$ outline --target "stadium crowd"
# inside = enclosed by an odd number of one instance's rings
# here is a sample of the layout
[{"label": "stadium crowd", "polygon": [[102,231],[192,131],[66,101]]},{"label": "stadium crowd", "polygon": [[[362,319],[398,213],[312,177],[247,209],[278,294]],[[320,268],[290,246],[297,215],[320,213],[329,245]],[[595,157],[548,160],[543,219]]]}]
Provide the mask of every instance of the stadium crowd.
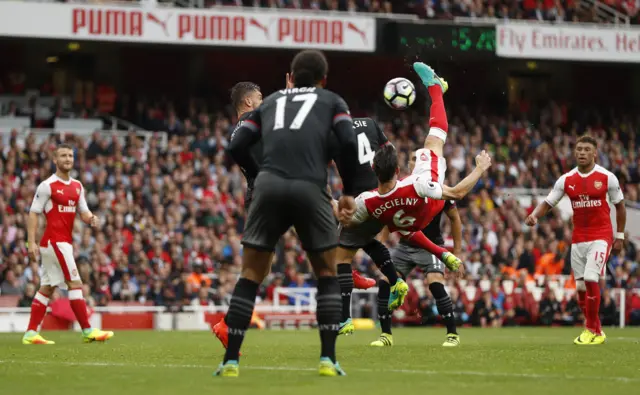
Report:
[{"label": "stadium crowd", "polygon": [[[451,19],[458,17],[532,20],[554,22],[575,22],[610,23],[611,21],[598,13],[598,3],[630,17],[633,23],[638,22],[639,0],[605,0],[595,4],[590,8],[581,8],[578,0],[525,0],[521,1],[505,0],[194,0],[191,5],[201,7],[239,6],[250,7],[300,9],[327,11],[362,12],[386,14],[391,13],[416,14],[422,18],[435,19]],[[155,4],[160,3],[170,3],[170,0],[129,0],[135,2]],[[101,0],[85,0],[86,3],[106,3]],[[75,0],[48,0],[62,2],[78,2]]]},{"label": "stadium crowd", "polygon": [[[74,251],[89,303],[95,306],[106,306],[110,301],[137,302],[177,308],[184,305],[227,305],[238,274],[242,251],[240,242],[245,216],[243,201],[246,184],[239,168],[230,161],[225,151],[235,118],[222,111],[206,113],[193,104],[186,116],[179,116],[170,106],[138,104],[134,122],[168,134],[166,147],[160,139],[140,140],[133,131],[123,139],[103,137],[97,133],[87,140],[75,135],[65,135],[63,139],[76,147],[74,176],[83,182],[89,206],[102,220],[102,225],[95,231],[76,222]],[[537,203],[535,198],[526,206],[509,193],[510,188],[549,188],[560,175],[572,167],[572,143],[577,135],[587,131],[599,139],[600,149],[599,163],[615,172],[629,201],[637,203],[640,190],[640,160],[635,125],[626,117],[607,122],[587,121],[558,104],[550,103],[535,113],[535,125],[532,113],[525,105],[508,117],[486,117],[460,109],[450,109],[450,130],[445,153],[448,159],[448,182],[454,184],[471,169],[474,154],[484,148],[493,153],[495,164],[477,186],[473,194],[458,204],[464,226],[461,257],[467,264],[467,278],[447,281],[461,321],[478,325],[506,325],[532,323],[573,323],[579,313],[573,295],[574,280],[554,276],[569,274],[570,224],[555,213],[533,230],[523,226],[524,219]],[[26,248],[26,215],[37,184],[52,172],[51,151],[63,136],[49,135],[39,144],[33,134],[22,140],[15,132],[0,139],[0,295],[22,295],[19,306],[28,306],[39,283],[38,264],[27,259]],[[313,284],[306,258],[294,233],[289,231],[280,244],[270,279],[259,296],[267,304],[272,300],[276,286],[309,287]],[[427,130],[425,117],[408,111],[379,122],[400,153],[403,174],[407,174],[408,154],[421,145]],[[432,323],[436,318],[434,303],[420,273],[412,275],[412,291],[404,308],[396,317],[408,324]],[[627,240],[623,253],[610,259],[608,287],[640,288],[636,247]],[[367,256],[360,251],[355,266],[372,277],[377,275]],[[333,167],[328,182],[337,196],[342,185]],[[634,320],[640,311],[640,296],[636,294],[629,300]],[[528,283],[534,281],[546,290],[536,298]],[[392,247],[398,240],[393,234],[386,242]],[[615,303],[609,318],[617,320]],[[443,229],[449,235],[448,222]]]},{"label": "stadium crowd", "polygon": [[[580,8],[578,0],[525,0],[521,1],[499,0],[349,0],[205,0],[204,5],[208,7],[225,6],[238,6],[272,8],[307,9],[331,11],[416,14],[422,18],[437,19],[450,19],[458,17],[508,19],[523,19],[554,22],[586,22],[601,23],[607,21],[599,16],[596,4],[590,9]],[[638,7],[636,0],[607,0],[601,3],[632,17],[637,17]]]}]

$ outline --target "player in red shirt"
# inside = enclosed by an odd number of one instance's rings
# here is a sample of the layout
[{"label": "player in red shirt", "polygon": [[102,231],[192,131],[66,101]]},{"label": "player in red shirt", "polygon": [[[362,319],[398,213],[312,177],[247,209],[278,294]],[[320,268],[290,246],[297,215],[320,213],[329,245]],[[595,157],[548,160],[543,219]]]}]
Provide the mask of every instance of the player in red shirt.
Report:
[{"label": "player in red shirt", "polygon": [[490,156],[484,151],[476,157],[476,168],[463,180],[453,188],[443,185],[446,168],[446,161],[443,156],[443,147],[447,137],[448,125],[443,97],[449,85],[428,66],[418,61],[413,67],[428,90],[432,101],[430,112],[430,130],[424,144],[424,148],[416,151],[416,163],[411,175],[401,180],[397,178],[399,172],[397,152],[393,146],[387,145],[377,152],[373,161],[373,168],[379,183],[377,190],[362,193],[356,199],[356,210],[353,216],[346,216],[340,213],[341,220],[345,226],[363,222],[372,216],[388,227],[390,232],[398,231],[417,246],[425,249],[441,259],[451,271],[463,271],[464,267],[459,259],[445,249],[431,242],[421,231],[444,207],[444,200],[458,200],[464,197],[473,187],[491,164]]},{"label": "player in red shirt", "polygon": [[[565,195],[569,197],[573,211],[573,231],[571,253],[571,263],[576,281],[579,303],[586,319],[586,328],[573,342],[578,345],[604,344],[606,336],[602,330],[599,318],[600,294],[599,280],[604,274],[609,254],[612,250],[616,254],[622,249],[626,222],[626,210],[623,196],[618,180],[614,174],[595,163],[597,152],[597,141],[589,136],[582,136],[576,141],[575,154],[578,166],[560,177],[544,202],[537,206],[524,222],[530,226],[537,224],[538,219],[547,214]],[[607,195],[616,209],[617,231],[614,238]]]},{"label": "player in red shirt", "polygon": [[[93,227],[99,226],[101,220],[92,214],[87,205],[82,184],[68,175],[74,165],[74,155],[72,147],[66,144],[61,144],[56,148],[53,161],[56,166],[56,172],[38,186],[30,211],[27,224],[29,257],[37,261],[39,254],[41,257],[43,273],[40,288],[35,297],[31,307],[31,314],[27,331],[23,337],[22,344],[54,344],[54,342],[45,340],[37,331],[45,316],[49,300],[56,287],[65,284],[69,289],[70,305],[82,329],[85,342],[105,341],[114,336],[113,332],[91,328],[82,289],[82,282],[75,263],[72,247],[72,234],[76,211],[80,212],[82,220]],[[39,244],[35,241],[38,224],[38,215],[43,213],[46,215],[47,222],[45,230]]]}]

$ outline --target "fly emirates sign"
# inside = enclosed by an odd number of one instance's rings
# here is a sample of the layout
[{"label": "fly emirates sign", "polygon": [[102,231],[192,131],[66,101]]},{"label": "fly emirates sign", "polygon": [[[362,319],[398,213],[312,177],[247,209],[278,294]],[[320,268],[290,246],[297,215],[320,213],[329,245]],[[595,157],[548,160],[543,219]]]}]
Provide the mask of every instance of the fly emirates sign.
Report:
[{"label": "fly emirates sign", "polygon": [[121,6],[98,6],[0,1],[0,36],[148,43],[181,44],[220,46],[291,48],[299,49],[306,48],[329,50],[371,52],[375,51],[375,22],[373,18],[342,14],[287,12],[233,8],[223,10],[203,9],[144,8]]},{"label": "fly emirates sign", "polygon": [[609,62],[640,62],[640,29],[625,27],[610,27],[591,25],[568,25],[558,24],[554,25],[538,24],[504,23],[496,26],[496,52],[498,56],[512,58],[546,59]]}]

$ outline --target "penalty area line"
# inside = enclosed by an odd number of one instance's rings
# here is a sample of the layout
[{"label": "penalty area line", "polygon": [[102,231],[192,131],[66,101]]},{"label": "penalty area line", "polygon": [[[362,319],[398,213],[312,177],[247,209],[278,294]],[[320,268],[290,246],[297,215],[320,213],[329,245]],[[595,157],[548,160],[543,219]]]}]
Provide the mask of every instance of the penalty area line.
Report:
[{"label": "penalty area line", "polygon": [[[527,373],[499,372],[469,371],[444,371],[409,369],[386,369],[346,368],[347,372],[376,373],[388,373],[418,375],[441,376],[465,376],[488,377],[538,379],[547,379],[603,381],[628,382],[640,382],[640,378],[633,377],[605,376],[582,376]],[[0,360],[0,364],[54,365],[70,366],[99,367],[126,367],[149,368],[172,368],[215,369],[215,366],[196,364],[163,364],[108,362],[86,362],[52,361],[8,360]],[[284,366],[261,366],[241,365],[242,369],[250,370],[269,371],[312,372],[318,370],[314,368],[308,368]]]}]

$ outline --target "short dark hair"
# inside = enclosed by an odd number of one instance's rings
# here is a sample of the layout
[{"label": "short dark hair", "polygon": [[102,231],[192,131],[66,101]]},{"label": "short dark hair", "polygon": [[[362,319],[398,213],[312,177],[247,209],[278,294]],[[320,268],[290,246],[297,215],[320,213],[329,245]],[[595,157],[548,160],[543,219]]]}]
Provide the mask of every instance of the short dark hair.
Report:
[{"label": "short dark hair", "polygon": [[57,145],[55,150],[56,154],[61,149],[68,149],[73,151],[73,147],[70,144],[66,143],[62,143]]},{"label": "short dark hair", "polygon": [[579,137],[576,142],[576,146],[579,143],[587,143],[593,145],[596,150],[597,148],[597,141],[592,136],[588,135],[583,135]]},{"label": "short dark hair", "polygon": [[243,82],[239,82],[232,87],[230,95],[232,104],[234,109],[238,110],[241,103],[247,95],[251,92],[256,91],[260,91],[260,86],[252,82],[245,81]]},{"label": "short dark hair", "polygon": [[294,86],[299,87],[314,87],[324,79],[328,72],[328,63],[326,58],[322,52],[315,50],[305,50],[298,53],[294,58],[291,64],[291,70],[293,74]]},{"label": "short dark hair", "polygon": [[383,183],[392,180],[398,167],[398,158],[396,150],[394,146],[389,143],[381,148],[376,153],[373,160],[373,169],[380,183]]}]

